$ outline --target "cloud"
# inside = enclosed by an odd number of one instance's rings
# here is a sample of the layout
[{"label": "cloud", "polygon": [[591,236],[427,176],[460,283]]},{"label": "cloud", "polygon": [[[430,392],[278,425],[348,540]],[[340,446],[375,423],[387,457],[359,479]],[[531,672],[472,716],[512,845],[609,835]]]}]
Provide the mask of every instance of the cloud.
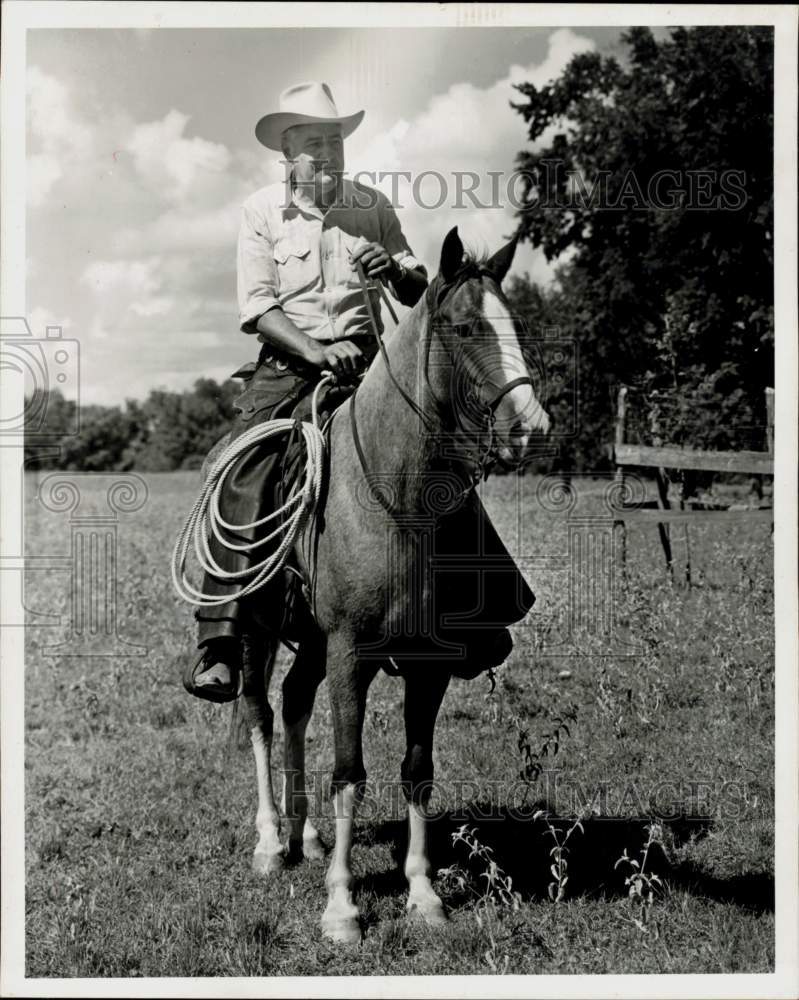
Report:
[{"label": "cloud", "polygon": [[92,143],[90,129],[73,108],[67,88],[55,78],[47,74],[34,64],[28,68],[26,84],[27,92],[28,127],[33,144],[38,150],[27,159],[27,198],[32,207],[42,205],[56,182],[65,175],[70,164],[90,151]]},{"label": "cloud", "polygon": [[27,200],[29,205],[37,207],[43,204],[56,181],[62,176],[63,172],[61,165],[55,156],[47,154],[37,154],[29,158],[27,162]]},{"label": "cloud", "polygon": [[171,312],[177,305],[177,301],[174,297],[168,296],[153,296],[141,301],[136,301],[131,304],[130,308],[135,314],[146,318],[151,317],[165,315]]},{"label": "cloud", "polygon": [[28,123],[32,134],[40,141],[44,148],[52,151],[58,149],[79,150],[85,147],[90,138],[90,129],[75,111],[67,88],[58,80],[32,64],[27,73]]},{"label": "cloud", "polygon": [[[529,81],[539,87],[559,75],[575,54],[595,48],[592,40],[562,28],[549,35],[547,55],[542,62],[526,66],[512,65],[504,76],[484,88],[463,81],[432,97],[425,108],[411,120],[402,119],[376,137],[354,134],[348,157],[348,170],[353,174],[361,170],[371,173],[380,189],[389,196],[398,195],[402,225],[416,253],[434,270],[445,232],[457,224],[463,240],[479,249],[497,249],[517,228],[515,201],[518,205],[522,186],[512,184],[516,156],[528,143],[524,118],[510,106],[522,100],[513,85]],[[548,284],[554,272],[541,253],[524,244],[518,251],[513,271],[529,270],[535,279]],[[409,171],[411,179],[379,178],[381,172]],[[477,183],[463,174],[468,171],[476,175]]]},{"label": "cloud", "polygon": [[[166,339],[181,336],[176,330],[192,324],[199,330],[213,322],[225,336],[240,336],[235,309],[235,275],[231,261],[229,271],[221,272],[213,259],[197,261],[191,255],[163,253],[136,258],[101,259],[88,264],[80,275],[80,282],[92,291],[92,315],[87,335],[90,340],[122,339],[121,351],[129,350],[133,343],[151,342],[154,356],[158,356]],[[196,349],[198,341],[193,334],[183,333],[186,338],[183,348],[187,358]]]},{"label": "cloud", "polygon": [[[178,392],[190,387],[201,376],[223,381],[244,362],[252,359],[253,341],[240,334],[238,339],[229,335],[222,336],[217,330],[173,325],[168,334],[153,324],[141,319],[138,329],[121,336],[119,331],[99,340],[92,333],[88,338],[90,349],[84,349],[85,338],[81,338],[81,398],[84,402],[120,406],[127,398],[143,400],[154,387]],[[131,359],[135,353],[135,364]]]},{"label": "cloud", "polygon": [[225,174],[231,163],[231,155],[226,146],[197,137],[185,138],[184,133],[190,117],[172,108],[161,120],[138,125],[124,148],[132,154],[135,169],[142,179],[167,199],[183,201],[190,193],[200,198],[209,193],[206,189]]},{"label": "cloud", "polygon": [[155,248],[162,252],[205,253],[215,250],[228,250],[232,260],[234,255],[242,202],[245,196],[243,192],[241,196],[220,206],[211,206],[203,210],[190,211],[169,207],[151,221],[137,226],[126,226],[113,236],[111,245],[115,252],[127,255],[144,253]]},{"label": "cloud", "polygon": [[119,306],[124,305],[119,300],[129,293],[140,294],[149,294],[155,292],[162,284],[157,272],[162,259],[156,255],[148,259],[136,260],[97,260],[87,266],[81,276],[81,280],[90,287],[97,296],[114,295]]},{"label": "cloud", "polygon": [[74,325],[71,317],[56,314],[50,310],[42,307],[35,307],[29,313],[27,319],[30,329],[34,337],[39,338],[45,337],[47,327],[59,327],[64,331],[70,330]]}]

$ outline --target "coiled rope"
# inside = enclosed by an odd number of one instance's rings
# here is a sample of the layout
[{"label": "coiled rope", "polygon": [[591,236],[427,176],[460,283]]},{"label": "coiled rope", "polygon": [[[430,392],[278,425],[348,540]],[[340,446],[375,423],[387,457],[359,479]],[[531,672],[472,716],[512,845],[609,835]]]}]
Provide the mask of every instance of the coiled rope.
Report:
[{"label": "coiled rope", "polygon": [[[298,422],[290,418],[274,419],[253,427],[226,446],[215,462],[177,538],[172,557],[172,580],[178,594],[190,604],[206,607],[223,605],[232,599],[229,593],[217,596],[209,595],[196,588],[187,577],[186,564],[192,543],[196,557],[202,570],[220,580],[248,580],[234,596],[239,599],[263,587],[282,569],[295,543],[312,517],[319,503],[323,487],[325,442],[323,433],[319,426],[318,397],[323,386],[336,380],[327,371],[315,388],[312,398],[312,420],[300,423],[305,450],[305,476],[297,480],[287,501],[272,513],[251,523],[229,524],[221,515],[220,500],[225,482],[235,462],[246,451],[269,440],[296,432]],[[226,550],[250,553],[273,540],[280,539],[274,551],[259,562],[239,571],[225,571],[210,554],[209,539],[213,536]],[[262,527],[278,518],[278,525],[267,536],[250,543],[235,544],[224,537],[223,532],[242,533]]]}]

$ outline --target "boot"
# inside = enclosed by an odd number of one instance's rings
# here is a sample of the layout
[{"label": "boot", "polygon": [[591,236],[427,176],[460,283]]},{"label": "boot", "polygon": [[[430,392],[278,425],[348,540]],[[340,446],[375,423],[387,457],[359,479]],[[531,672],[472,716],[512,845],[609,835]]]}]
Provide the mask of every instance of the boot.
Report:
[{"label": "boot", "polygon": [[183,676],[183,683],[186,690],[197,697],[217,703],[225,703],[235,700],[241,692],[241,643],[237,638],[222,637],[208,640],[203,647],[202,655],[195,665],[186,669]]}]

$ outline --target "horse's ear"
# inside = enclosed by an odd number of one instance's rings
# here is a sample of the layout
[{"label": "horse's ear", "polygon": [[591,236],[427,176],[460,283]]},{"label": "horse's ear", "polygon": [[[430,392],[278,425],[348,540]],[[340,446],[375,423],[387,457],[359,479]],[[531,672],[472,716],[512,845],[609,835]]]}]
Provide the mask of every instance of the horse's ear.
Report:
[{"label": "horse's ear", "polygon": [[445,283],[449,284],[463,264],[464,248],[456,226],[448,232],[443,243],[439,268],[439,272]]},{"label": "horse's ear", "polygon": [[494,276],[498,284],[501,285],[510,269],[515,253],[518,241],[518,234],[511,241],[493,255],[487,262],[485,266]]}]

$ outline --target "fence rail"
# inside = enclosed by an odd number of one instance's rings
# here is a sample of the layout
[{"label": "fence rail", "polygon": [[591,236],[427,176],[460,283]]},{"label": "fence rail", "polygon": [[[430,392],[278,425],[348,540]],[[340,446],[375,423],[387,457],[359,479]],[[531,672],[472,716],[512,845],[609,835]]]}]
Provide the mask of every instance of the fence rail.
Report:
[{"label": "fence rail", "polygon": [[[774,401],[774,388],[765,388],[765,399],[767,419],[766,438],[768,451],[714,451],[683,447],[668,443],[650,446],[625,442],[627,419],[627,386],[621,386],[617,398],[617,411],[613,449],[617,480],[623,484],[625,468],[652,468],[655,473],[658,497],[654,504],[639,505],[628,510],[622,507],[616,521],[622,530],[622,555],[626,557],[626,524],[628,520],[657,524],[669,574],[674,572],[669,523],[683,522],[686,547],[685,581],[691,582],[690,548],[688,540],[689,522],[756,520],[773,522],[773,509],[760,503],[748,506],[732,505],[725,507],[686,496],[684,483],[679,509],[671,509],[666,469],[694,472],[713,472],[723,474],[773,475]],[[657,438],[658,427],[654,415],[650,413],[653,435]]]}]

